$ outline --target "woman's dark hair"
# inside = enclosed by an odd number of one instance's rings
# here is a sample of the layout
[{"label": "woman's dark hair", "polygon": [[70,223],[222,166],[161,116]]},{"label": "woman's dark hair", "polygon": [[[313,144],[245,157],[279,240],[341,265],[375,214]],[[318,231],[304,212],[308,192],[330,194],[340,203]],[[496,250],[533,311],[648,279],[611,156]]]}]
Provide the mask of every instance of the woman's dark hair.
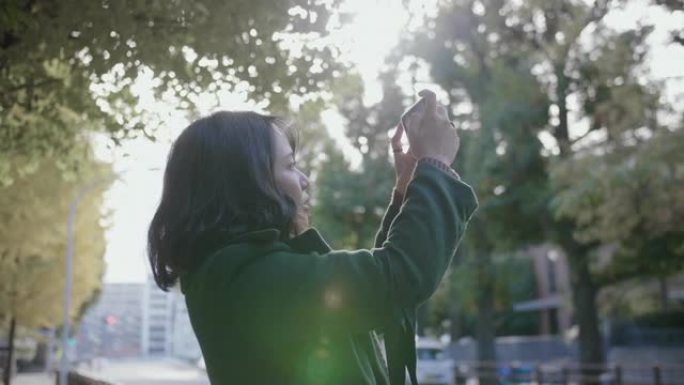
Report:
[{"label": "woman's dark hair", "polygon": [[296,204],[277,188],[273,174],[272,133],[275,126],[287,133],[294,151],[294,145],[291,134],[282,120],[252,112],[219,112],[191,123],[175,141],[168,157],[161,201],[151,222],[148,233],[148,255],[155,281],[160,288],[167,290],[174,285],[180,274],[194,268],[208,252],[220,247],[221,241],[245,232],[269,228],[279,229],[283,237],[287,236],[296,212]]}]

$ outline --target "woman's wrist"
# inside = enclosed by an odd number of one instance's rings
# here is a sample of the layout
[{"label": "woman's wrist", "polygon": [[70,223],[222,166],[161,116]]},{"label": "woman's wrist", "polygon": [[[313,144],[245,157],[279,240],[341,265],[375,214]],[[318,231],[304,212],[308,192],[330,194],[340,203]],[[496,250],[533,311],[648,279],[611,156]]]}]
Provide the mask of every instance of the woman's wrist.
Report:
[{"label": "woman's wrist", "polygon": [[399,180],[395,183],[394,190],[402,195],[405,195],[409,182],[410,184],[410,179],[406,180]]},{"label": "woman's wrist", "polygon": [[436,158],[430,157],[423,157],[419,159],[419,163],[420,162],[429,164],[445,172],[455,178],[460,180],[460,175],[444,161]]},{"label": "woman's wrist", "polygon": [[402,188],[404,189],[400,189],[396,186],[393,188],[391,200],[392,203],[399,202],[403,202],[404,197],[406,192],[406,187]]}]

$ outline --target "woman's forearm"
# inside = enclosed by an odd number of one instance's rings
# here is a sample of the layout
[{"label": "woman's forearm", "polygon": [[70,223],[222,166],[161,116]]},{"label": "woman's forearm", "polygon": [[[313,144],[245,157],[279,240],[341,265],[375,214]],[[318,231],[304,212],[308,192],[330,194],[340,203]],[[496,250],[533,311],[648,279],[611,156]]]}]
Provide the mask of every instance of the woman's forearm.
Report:
[{"label": "woman's forearm", "polygon": [[[393,189],[390,204],[386,210],[382,220],[381,225],[375,237],[374,247],[381,247],[387,236],[390,225],[400,210],[408,183],[398,180],[397,182],[397,186]],[[460,177],[451,167],[436,160],[428,158],[424,158],[423,161],[439,168],[456,179],[460,179]]]}]

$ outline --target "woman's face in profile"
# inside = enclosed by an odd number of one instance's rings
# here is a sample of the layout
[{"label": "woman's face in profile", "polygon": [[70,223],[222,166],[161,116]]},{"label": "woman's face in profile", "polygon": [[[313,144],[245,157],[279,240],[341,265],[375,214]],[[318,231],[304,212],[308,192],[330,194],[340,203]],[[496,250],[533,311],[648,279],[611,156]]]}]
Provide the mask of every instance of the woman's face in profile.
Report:
[{"label": "woman's face in profile", "polygon": [[275,182],[279,189],[289,196],[297,205],[297,212],[298,216],[304,215],[308,217],[310,206],[310,197],[308,193],[309,181],[305,174],[296,167],[293,151],[285,134],[278,128],[274,126],[272,137],[272,151],[274,158],[274,172]]}]

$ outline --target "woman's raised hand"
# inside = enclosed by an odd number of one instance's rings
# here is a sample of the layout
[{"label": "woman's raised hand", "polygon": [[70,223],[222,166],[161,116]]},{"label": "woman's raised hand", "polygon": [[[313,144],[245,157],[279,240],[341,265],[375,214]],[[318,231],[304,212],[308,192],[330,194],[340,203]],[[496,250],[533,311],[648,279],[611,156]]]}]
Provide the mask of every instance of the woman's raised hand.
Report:
[{"label": "woman's raised hand", "polygon": [[410,151],[417,160],[424,157],[434,158],[446,164],[451,165],[458,151],[460,143],[456,129],[449,120],[446,108],[442,105],[438,105],[435,93],[428,90],[421,90],[418,95],[422,98],[404,114],[401,119],[410,144]]}]

